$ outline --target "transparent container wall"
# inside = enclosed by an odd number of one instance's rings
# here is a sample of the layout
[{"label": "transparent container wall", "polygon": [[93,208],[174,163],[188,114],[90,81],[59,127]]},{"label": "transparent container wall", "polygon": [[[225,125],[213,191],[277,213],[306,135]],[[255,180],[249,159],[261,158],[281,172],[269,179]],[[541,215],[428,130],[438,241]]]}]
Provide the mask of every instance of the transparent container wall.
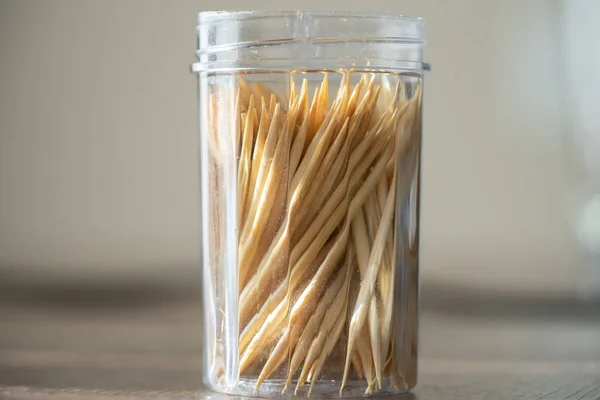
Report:
[{"label": "transparent container wall", "polygon": [[211,389],[237,395],[330,397],[403,392],[415,386],[417,354],[419,176],[422,74],[370,69],[367,73],[360,70],[319,70],[284,72],[204,72],[199,74],[201,139],[201,189],[205,331],[204,381]]}]

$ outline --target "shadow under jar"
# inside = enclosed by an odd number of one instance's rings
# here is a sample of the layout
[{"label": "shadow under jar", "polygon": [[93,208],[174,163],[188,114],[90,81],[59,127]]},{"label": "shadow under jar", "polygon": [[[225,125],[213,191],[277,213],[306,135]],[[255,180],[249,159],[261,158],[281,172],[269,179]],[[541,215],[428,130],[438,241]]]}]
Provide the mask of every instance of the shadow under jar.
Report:
[{"label": "shadow under jar", "polygon": [[199,14],[197,63],[192,68],[198,74],[200,115],[202,250],[205,329],[204,380],[209,387],[223,393],[269,397],[347,397],[409,391],[416,383],[418,305],[419,191],[421,131],[422,79],[428,66],[422,62],[423,20],[399,16],[320,12],[204,12]]}]

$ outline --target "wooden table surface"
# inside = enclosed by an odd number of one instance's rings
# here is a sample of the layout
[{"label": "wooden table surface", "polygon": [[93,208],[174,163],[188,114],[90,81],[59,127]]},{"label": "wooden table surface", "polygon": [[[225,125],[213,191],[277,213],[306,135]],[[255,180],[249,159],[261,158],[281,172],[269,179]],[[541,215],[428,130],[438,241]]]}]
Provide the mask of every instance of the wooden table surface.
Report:
[{"label": "wooden table surface", "polygon": [[[133,399],[224,398],[201,388],[201,307],[197,288],[124,285],[86,285],[74,287],[50,285],[35,287],[0,284],[0,399]],[[597,304],[582,304],[566,298],[527,298],[425,286],[422,297],[421,346],[419,385],[406,399],[432,400],[507,399],[521,400],[538,399],[600,400],[600,315]]]}]

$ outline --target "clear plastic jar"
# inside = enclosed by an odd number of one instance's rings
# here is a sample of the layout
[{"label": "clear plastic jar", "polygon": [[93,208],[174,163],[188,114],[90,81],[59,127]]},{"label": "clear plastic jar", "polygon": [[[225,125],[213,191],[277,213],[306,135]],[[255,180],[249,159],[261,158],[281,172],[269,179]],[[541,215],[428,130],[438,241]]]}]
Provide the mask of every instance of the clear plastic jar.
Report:
[{"label": "clear plastic jar", "polygon": [[422,62],[423,20],[399,16],[320,12],[205,12],[198,15],[198,61],[192,68],[198,74],[200,107],[201,189],[205,342],[204,381],[211,389],[231,394],[270,397],[353,397],[368,394],[405,392],[416,384],[418,301],[419,195],[422,81],[427,65]]}]

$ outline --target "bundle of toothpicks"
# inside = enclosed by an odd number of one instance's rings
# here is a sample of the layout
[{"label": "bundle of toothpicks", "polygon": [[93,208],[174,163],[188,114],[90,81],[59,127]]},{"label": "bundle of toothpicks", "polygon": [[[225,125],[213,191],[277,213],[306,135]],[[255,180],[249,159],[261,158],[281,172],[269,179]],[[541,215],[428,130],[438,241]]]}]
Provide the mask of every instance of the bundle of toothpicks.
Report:
[{"label": "bundle of toothpicks", "polygon": [[[407,85],[402,74],[394,75],[340,71],[341,80],[335,97],[330,98],[330,76],[324,72],[322,82],[309,92],[309,81],[292,75],[286,96],[276,95],[267,85],[239,77],[235,104],[238,208],[239,376],[256,378],[256,389],[277,372],[286,382],[284,390],[296,390],[309,383],[309,395],[315,383],[324,376],[342,380],[340,392],[349,378],[364,380],[367,393],[383,389],[385,376],[399,381],[394,340],[394,304],[399,296],[394,283],[401,263],[397,261],[398,209],[415,178],[420,139],[421,89],[418,79]],[[335,377],[328,369],[333,363],[332,357],[341,360]]]}]

